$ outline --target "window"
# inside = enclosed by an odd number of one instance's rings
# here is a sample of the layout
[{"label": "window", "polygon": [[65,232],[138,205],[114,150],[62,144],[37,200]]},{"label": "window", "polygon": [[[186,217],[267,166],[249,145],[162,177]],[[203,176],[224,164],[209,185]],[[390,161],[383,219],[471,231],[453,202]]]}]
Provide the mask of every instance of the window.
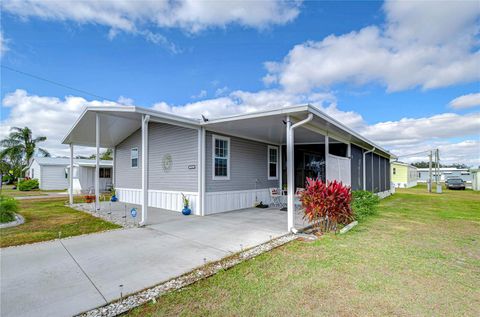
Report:
[{"label": "window", "polygon": [[33,180],[34,176],[34,169],[31,169],[31,177]]},{"label": "window", "polygon": [[278,147],[268,146],[268,180],[277,180],[278,178]]},{"label": "window", "polygon": [[213,180],[229,180],[230,176],[229,174],[230,166],[229,162],[230,160],[230,138],[213,135],[213,140],[212,158],[213,162]]},{"label": "window", "polygon": [[100,168],[99,171],[99,177],[102,178],[111,178],[111,168]]},{"label": "window", "polygon": [[396,175],[396,168],[393,168],[393,175]]},{"label": "window", "polygon": [[132,148],[131,151],[131,167],[133,168],[137,168],[138,166],[138,148]]}]

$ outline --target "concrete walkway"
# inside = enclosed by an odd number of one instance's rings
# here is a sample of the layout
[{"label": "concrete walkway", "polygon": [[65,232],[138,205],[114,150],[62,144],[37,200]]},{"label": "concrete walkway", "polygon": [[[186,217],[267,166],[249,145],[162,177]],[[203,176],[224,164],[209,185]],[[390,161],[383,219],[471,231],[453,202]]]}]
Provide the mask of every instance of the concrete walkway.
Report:
[{"label": "concrete walkway", "polygon": [[[0,250],[1,272],[0,282],[1,288],[0,316],[71,316],[102,305],[119,298],[122,290],[123,295],[136,292],[152,286],[189,271],[210,261],[218,260],[233,253],[268,241],[273,238],[286,234],[286,213],[275,209],[248,209],[203,217],[190,216],[186,217],[178,213],[156,210],[154,216],[155,224],[142,228],[120,230],[16,247],[5,248]],[[298,227],[303,224],[297,215]]]}]

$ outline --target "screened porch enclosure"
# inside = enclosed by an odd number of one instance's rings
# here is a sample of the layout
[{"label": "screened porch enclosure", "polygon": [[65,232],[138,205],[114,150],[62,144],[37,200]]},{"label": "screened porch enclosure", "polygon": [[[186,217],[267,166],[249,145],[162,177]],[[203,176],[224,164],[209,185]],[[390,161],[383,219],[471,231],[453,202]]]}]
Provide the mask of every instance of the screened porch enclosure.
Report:
[{"label": "screened porch enclosure", "polygon": [[[306,178],[319,179],[323,181],[336,179],[347,184],[351,183],[350,163],[349,152],[349,145],[329,137],[328,152],[328,161],[327,159],[325,142],[312,143],[308,144],[295,144],[294,151],[294,180],[296,188],[305,188]],[[287,183],[287,163],[286,146],[282,144],[282,187],[286,187]],[[325,136],[319,134],[318,138],[324,140]]]}]

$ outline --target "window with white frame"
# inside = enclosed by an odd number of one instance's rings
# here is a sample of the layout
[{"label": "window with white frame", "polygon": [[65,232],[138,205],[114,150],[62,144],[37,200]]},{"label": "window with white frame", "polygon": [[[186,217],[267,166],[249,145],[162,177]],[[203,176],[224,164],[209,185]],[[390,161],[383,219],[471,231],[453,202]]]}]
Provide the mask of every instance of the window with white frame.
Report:
[{"label": "window with white frame", "polygon": [[278,147],[270,146],[268,146],[268,179],[271,180],[277,180],[278,178],[278,162],[279,158],[278,153]]},{"label": "window with white frame", "polygon": [[137,168],[138,166],[138,148],[132,148],[131,151],[131,167],[133,168]]},{"label": "window with white frame", "polygon": [[213,169],[213,180],[228,180],[230,177],[230,138],[221,136],[213,135],[213,147],[212,151]]},{"label": "window with white frame", "polygon": [[102,178],[111,178],[111,168],[100,168],[99,171],[99,177]]}]

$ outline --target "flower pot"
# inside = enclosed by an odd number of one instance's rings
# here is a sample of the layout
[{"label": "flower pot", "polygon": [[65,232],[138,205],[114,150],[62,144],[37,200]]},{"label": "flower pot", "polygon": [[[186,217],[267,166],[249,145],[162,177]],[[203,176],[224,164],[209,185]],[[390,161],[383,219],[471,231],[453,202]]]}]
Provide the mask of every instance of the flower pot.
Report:
[{"label": "flower pot", "polygon": [[111,198],[111,202],[116,202],[118,200],[116,196],[114,195],[112,195]]},{"label": "flower pot", "polygon": [[184,206],[183,211],[182,209],[182,214],[185,215],[189,215],[191,214],[191,210],[188,206]]}]

